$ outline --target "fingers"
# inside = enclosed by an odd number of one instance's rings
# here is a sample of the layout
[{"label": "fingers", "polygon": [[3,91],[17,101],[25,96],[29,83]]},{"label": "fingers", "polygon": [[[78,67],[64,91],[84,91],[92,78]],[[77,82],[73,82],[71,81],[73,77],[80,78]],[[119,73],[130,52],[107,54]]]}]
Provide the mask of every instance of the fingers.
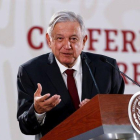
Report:
[{"label": "fingers", "polygon": [[38,110],[37,111],[41,113],[47,112],[51,110],[52,109],[61,102],[60,95],[55,95],[53,96],[48,99],[44,100],[44,101],[39,103],[38,106]]},{"label": "fingers", "polygon": [[44,105],[47,106],[54,107],[60,103],[61,99],[60,100],[60,95],[54,95],[48,99],[44,102]]},{"label": "fingers", "polygon": [[42,96],[41,97],[39,100],[42,102],[43,102],[50,97],[50,93],[48,93]]},{"label": "fingers", "polygon": [[61,99],[60,99],[55,102],[55,106],[57,106],[61,101]]},{"label": "fingers", "polygon": [[50,98],[50,94],[45,94],[44,96],[36,97],[34,99],[34,107],[36,112],[40,114],[46,112],[50,111],[52,109],[61,102],[60,95],[55,95],[51,97]]},{"label": "fingers", "polygon": [[89,99],[84,99],[79,105],[79,107],[82,107],[83,106],[91,100]]},{"label": "fingers", "polygon": [[41,96],[42,88],[41,84],[39,82],[37,85],[38,87],[35,93],[34,94],[35,98],[36,97],[39,96],[37,97]]},{"label": "fingers", "polygon": [[40,114],[46,112],[48,112],[49,111],[61,102],[60,95],[53,95],[51,98],[50,95],[51,97],[50,93],[44,94],[46,95],[41,96],[42,88],[41,84],[39,82],[37,85],[38,87],[35,93],[34,94],[34,108],[36,112]]}]

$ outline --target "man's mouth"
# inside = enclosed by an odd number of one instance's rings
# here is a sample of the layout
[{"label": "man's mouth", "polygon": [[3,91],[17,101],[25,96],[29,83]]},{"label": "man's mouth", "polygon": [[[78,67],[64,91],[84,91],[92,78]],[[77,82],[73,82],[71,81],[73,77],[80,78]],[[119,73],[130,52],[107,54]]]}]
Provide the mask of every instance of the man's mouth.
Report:
[{"label": "man's mouth", "polygon": [[63,55],[67,55],[68,56],[72,55],[72,53],[62,53]]}]

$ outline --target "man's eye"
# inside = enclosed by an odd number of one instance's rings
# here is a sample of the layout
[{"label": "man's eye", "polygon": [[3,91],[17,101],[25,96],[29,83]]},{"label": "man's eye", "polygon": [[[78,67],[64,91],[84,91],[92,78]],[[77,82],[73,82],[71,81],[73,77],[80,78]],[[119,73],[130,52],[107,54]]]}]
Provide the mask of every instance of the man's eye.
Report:
[{"label": "man's eye", "polygon": [[58,41],[62,41],[63,38],[62,37],[58,37],[57,39]]},{"label": "man's eye", "polygon": [[78,39],[74,37],[69,39],[73,42],[76,42]]}]

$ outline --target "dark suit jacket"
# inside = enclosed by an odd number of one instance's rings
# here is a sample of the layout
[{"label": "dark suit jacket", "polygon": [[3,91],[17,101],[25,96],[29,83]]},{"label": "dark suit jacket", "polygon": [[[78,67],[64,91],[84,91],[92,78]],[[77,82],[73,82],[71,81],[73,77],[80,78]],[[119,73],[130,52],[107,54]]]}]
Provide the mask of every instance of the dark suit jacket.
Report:
[{"label": "dark suit jacket", "polygon": [[[17,79],[18,93],[18,109],[17,116],[21,130],[24,134],[33,135],[40,133],[43,135],[45,134],[56,126],[69,116],[75,111],[74,105],[72,103],[71,98],[63,80],[58,66],[52,53],[49,53],[35,58],[20,66]],[[94,54],[90,53],[81,52],[83,77],[82,84],[82,100],[86,98],[90,99],[96,95],[97,91],[93,82],[91,76],[87,67],[83,59],[84,55],[87,57],[87,61],[91,69],[101,93],[102,94],[122,94],[124,91],[124,82],[120,74],[109,65],[101,61],[100,60],[101,55]],[[41,83],[42,87],[42,95],[49,93],[52,95],[56,94],[60,95],[62,100],[59,105],[58,105],[50,111],[46,113],[46,118],[44,124],[40,126],[35,116],[33,103],[34,93],[37,88],[37,83]],[[108,57],[106,57],[108,61],[117,67],[116,60]]]}]

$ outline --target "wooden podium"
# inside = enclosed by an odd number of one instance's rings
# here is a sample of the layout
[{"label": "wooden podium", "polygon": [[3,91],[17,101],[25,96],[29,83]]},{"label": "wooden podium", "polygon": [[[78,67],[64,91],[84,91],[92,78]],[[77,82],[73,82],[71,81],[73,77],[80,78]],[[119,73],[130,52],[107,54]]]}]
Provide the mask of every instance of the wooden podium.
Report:
[{"label": "wooden podium", "polygon": [[86,104],[86,105],[79,109],[60,124],[57,126],[43,137],[42,136],[41,140],[100,140],[119,139],[133,139],[135,135],[135,137],[140,138],[140,137],[132,127],[129,120],[128,115],[128,104],[130,99],[132,95],[128,95],[110,94],[99,94],[92,98],[91,101]]}]

